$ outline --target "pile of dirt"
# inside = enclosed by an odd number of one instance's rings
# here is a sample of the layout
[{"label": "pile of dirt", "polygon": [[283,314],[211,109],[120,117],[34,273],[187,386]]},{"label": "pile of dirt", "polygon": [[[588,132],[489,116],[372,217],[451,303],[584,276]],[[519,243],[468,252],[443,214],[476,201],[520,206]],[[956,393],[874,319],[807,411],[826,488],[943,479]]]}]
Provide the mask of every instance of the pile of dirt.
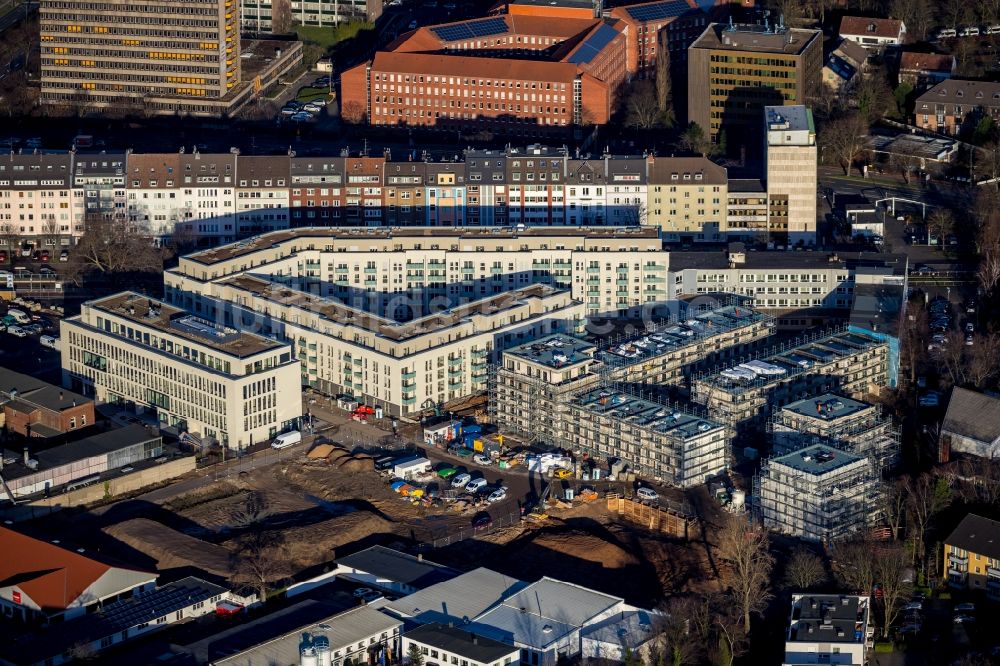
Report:
[{"label": "pile of dirt", "polygon": [[555,532],[541,532],[529,540],[534,548],[551,551],[555,557],[561,555],[600,564],[607,568],[614,569],[638,565],[640,560],[617,543],[610,542],[593,534],[574,529]]},{"label": "pile of dirt", "polygon": [[353,454],[342,445],[334,443],[324,443],[315,447],[307,456],[312,459],[323,459],[331,466],[346,473],[374,472],[374,463],[372,457],[364,453]]},{"label": "pile of dirt", "polygon": [[187,567],[193,567],[223,578],[228,577],[230,570],[230,551],[223,547],[194,538],[149,519],[139,518],[129,520],[103,528],[105,533],[156,560],[156,566],[159,571]]}]

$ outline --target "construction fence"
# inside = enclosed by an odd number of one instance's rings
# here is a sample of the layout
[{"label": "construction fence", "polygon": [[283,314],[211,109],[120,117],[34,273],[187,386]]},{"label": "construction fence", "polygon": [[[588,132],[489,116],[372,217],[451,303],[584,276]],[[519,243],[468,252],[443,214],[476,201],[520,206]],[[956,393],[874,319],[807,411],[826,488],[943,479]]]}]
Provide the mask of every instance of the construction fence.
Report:
[{"label": "construction fence", "polygon": [[617,514],[626,521],[639,525],[651,531],[659,532],[684,539],[690,538],[691,531],[696,521],[695,518],[665,507],[632,500],[613,493],[607,495],[607,505],[609,512]]}]

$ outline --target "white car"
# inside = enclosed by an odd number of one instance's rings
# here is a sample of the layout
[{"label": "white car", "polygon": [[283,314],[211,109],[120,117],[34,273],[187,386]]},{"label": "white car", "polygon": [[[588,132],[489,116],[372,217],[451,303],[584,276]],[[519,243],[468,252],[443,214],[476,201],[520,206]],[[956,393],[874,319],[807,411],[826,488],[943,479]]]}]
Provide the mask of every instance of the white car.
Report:
[{"label": "white car", "polygon": [[477,454],[473,456],[473,462],[479,465],[484,466],[489,466],[492,464],[492,460],[487,456],[483,454]]},{"label": "white car", "polygon": [[976,620],[972,616],[966,615],[958,615],[954,617],[954,624],[965,624],[974,622]]},{"label": "white car", "polygon": [[651,488],[645,487],[641,487],[636,490],[636,495],[640,500],[653,501],[658,501],[658,493]]},{"label": "white car", "polygon": [[488,484],[485,478],[480,477],[470,481],[465,487],[466,490],[473,493],[477,493],[487,486]]},{"label": "white car", "polygon": [[303,107],[303,111],[307,112],[311,114],[317,114],[321,112],[322,108],[319,106],[312,103],[308,103]]},{"label": "white car", "polygon": [[309,105],[320,107],[324,107],[328,104],[328,100],[324,98],[318,98],[311,101]]},{"label": "white car", "polygon": [[904,611],[918,611],[922,610],[922,601],[914,601],[909,603],[904,607]]},{"label": "white car", "polygon": [[21,328],[17,326],[12,326],[7,329],[7,333],[15,336],[16,337],[23,338],[27,337],[27,333]]},{"label": "white car", "polygon": [[918,402],[919,406],[924,407],[939,407],[940,401],[938,394],[933,392],[928,393],[919,397]]},{"label": "white car", "polygon": [[493,491],[487,498],[488,503],[494,503],[502,501],[507,498],[507,488],[501,487]]},{"label": "white car", "polygon": [[364,597],[374,592],[371,588],[365,587],[361,587],[356,589],[351,593],[354,597],[359,599]]},{"label": "white car", "polygon": [[457,475],[452,479],[451,486],[454,488],[465,488],[472,479],[471,475],[466,473],[462,473]]},{"label": "white car", "polygon": [[955,606],[954,610],[958,613],[971,613],[975,612],[975,603],[962,603]]}]

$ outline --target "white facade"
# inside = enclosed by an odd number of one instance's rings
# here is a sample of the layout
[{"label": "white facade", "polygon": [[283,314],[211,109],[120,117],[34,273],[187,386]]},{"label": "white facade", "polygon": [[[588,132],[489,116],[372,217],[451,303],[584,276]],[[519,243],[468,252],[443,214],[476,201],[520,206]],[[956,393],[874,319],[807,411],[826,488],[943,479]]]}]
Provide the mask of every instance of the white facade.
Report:
[{"label": "white facade", "polygon": [[814,243],[816,238],[817,199],[818,183],[816,133],[811,112],[806,106],[765,106],[766,150],[766,178],[769,201],[769,229],[772,234],[787,235],[788,244]]},{"label": "white facade", "polygon": [[160,425],[214,440],[235,450],[273,438],[276,434],[296,427],[301,417],[300,369],[288,345],[213,323],[133,293],[125,292],[83,305],[80,315],[62,321],[62,360],[64,383],[99,401],[157,414]]}]

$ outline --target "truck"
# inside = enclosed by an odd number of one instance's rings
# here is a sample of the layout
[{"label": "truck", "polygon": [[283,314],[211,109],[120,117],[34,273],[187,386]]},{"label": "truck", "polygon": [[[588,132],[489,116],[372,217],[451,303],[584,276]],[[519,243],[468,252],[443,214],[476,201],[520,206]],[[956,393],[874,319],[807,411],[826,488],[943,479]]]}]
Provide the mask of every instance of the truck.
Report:
[{"label": "truck", "polygon": [[270,446],[275,449],[284,449],[302,441],[302,436],[300,431],[291,431],[289,432],[283,433],[275,437]]},{"label": "truck", "polygon": [[14,308],[8,309],[7,315],[13,318],[15,322],[22,324],[26,324],[31,322],[31,318],[28,314],[21,310]]},{"label": "truck", "polygon": [[94,143],[94,139],[92,135],[85,135],[81,134],[74,137],[73,142],[73,146],[76,148],[88,148],[93,147]]}]

